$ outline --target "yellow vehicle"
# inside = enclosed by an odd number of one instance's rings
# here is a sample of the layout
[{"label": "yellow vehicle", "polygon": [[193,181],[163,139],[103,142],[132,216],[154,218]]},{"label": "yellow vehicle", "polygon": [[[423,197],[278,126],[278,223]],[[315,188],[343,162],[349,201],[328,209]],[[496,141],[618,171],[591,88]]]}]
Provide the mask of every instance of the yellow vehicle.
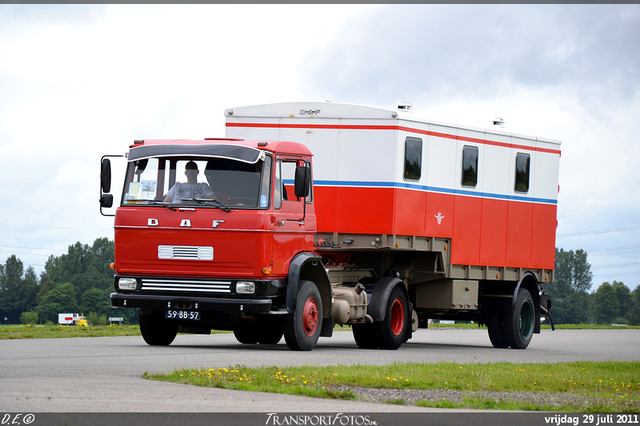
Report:
[{"label": "yellow vehicle", "polygon": [[60,325],[64,325],[83,326],[87,327],[90,325],[87,321],[85,316],[80,314],[74,313],[76,314],[68,313],[59,313],[59,321],[58,321]]}]

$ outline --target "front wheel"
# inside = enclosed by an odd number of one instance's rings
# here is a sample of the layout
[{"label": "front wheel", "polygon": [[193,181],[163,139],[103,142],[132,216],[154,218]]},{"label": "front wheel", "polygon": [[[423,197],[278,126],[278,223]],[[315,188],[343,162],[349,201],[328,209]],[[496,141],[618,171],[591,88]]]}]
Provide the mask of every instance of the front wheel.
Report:
[{"label": "front wheel", "polygon": [[281,340],[283,333],[283,327],[282,318],[278,316],[279,317],[269,317],[265,318],[239,326],[233,330],[234,335],[239,342],[245,344],[254,344],[275,345]]},{"label": "front wheel", "polygon": [[246,344],[254,344],[258,343],[258,338],[257,334],[253,328],[249,326],[242,327],[236,328],[233,330],[234,335],[239,343]]},{"label": "front wheel", "polygon": [[321,331],[323,314],[321,296],[317,287],[312,281],[301,281],[299,284],[298,292],[294,311],[287,314],[284,319],[283,330],[286,343],[291,350],[310,351],[316,346]]},{"label": "front wheel", "polygon": [[146,343],[153,346],[167,346],[171,344],[177,335],[178,329],[178,324],[170,320],[165,319],[161,311],[147,311],[140,309],[139,316],[139,323],[142,336]]}]

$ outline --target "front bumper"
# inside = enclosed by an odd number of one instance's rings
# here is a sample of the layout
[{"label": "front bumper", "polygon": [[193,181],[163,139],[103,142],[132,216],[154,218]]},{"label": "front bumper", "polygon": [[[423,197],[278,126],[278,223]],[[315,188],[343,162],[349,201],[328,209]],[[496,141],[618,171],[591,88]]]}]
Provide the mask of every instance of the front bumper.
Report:
[{"label": "front bumper", "polygon": [[122,308],[168,309],[184,306],[200,311],[234,313],[269,313],[272,308],[272,299],[246,299],[224,298],[211,298],[180,296],[170,296],[115,293],[110,294],[111,303],[113,307]]}]

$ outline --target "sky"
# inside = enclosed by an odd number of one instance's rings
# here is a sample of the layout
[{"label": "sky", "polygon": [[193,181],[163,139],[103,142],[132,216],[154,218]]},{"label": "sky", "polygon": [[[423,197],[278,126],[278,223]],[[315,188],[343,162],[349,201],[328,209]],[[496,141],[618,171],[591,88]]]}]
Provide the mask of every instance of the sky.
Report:
[{"label": "sky", "polygon": [[[113,219],[99,214],[99,160],[104,154],[123,154],[134,139],[224,137],[224,109],[273,102],[328,100],[393,109],[397,101],[413,102],[415,114],[426,119],[484,127],[495,117],[504,118],[507,130],[562,140],[558,208],[557,246],[567,250],[585,249],[594,276],[592,292],[604,282],[622,281],[633,290],[640,282],[640,5],[124,5],[1,5],[0,15],[0,264],[13,254],[40,273],[50,255],[61,256],[74,243],[91,244],[97,238],[113,238]],[[115,168],[113,187],[121,185],[122,174]]]}]

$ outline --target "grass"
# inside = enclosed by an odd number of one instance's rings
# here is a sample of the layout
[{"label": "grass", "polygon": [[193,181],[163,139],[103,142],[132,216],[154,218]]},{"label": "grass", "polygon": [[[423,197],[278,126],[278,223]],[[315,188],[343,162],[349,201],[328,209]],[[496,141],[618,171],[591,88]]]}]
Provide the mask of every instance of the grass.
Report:
[{"label": "grass", "polygon": [[[419,401],[416,405],[434,407],[519,410],[626,412],[640,412],[640,362],[574,362],[573,363],[535,364],[492,363],[486,364],[430,363],[397,363],[380,366],[365,365],[321,367],[310,365],[298,367],[273,367],[249,368],[241,366],[212,369],[201,368],[176,370],[168,374],[145,374],[145,378],[195,385],[240,390],[281,393],[325,398],[358,399],[352,388],[360,387],[406,389],[441,389],[459,391],[466,391],[461,402],[445,400],[439,401]],[[498,391],[509,392],[532,392],[548,396],[549,401],[554,400],[554,395],[559,394],[578,397],[572,402],[562,402],[570,399],[562,398],[556,405],[526,401],[495,400],[489,393]],[[391,404],[408,404],[404,397],[385,401]]]},{"label": "grass", "polygon": [[[80,337],[125,336],[140,336],[140,330],[138,325],[122,325],[100,326],[83,327],[52,325],[31,325],[0,325],[0,340],[5,339],[53,338]],[[578,324],[576,325],[557,325],[555,329],[640,329],[640,326],[630,326],[624,327],[607,325],[589,324]],[[430,327],[434,329],[445,328],[478,329],[479,325],[474,323],[460,323],[456,324],[431,324]],[[351,331],[351,326],[336,326],[334,331]],[[212,330],[212,333],[228,333],[225,331],[220,331]],[[543,325],[542,329],[550,329],[550,325]]]},{"label": "grass", "polygon": [[140,336],[140,330],[138,325],[121,325],[99,326],[82,327],[55,325],[31,325],[4,325],[0,326],[0,339],[21,339],[44,338],[61,338],[84,337],[135,336]]},{"label": "grass", "polygon": [[[556,324],[554,328],[562,330],[598,330],[609,329],[613,330],[628,329],[640,329],[640,326],[622,326],[618,325],[614,326],[610,324]],[[479,328],[478,323],[468,323],[442,324],[437,323],[433,324],[429,324],[429,328],[434,329],[450,328],[473,329]],[[547,330],[551,330],[551,326],[548,324],[542,324],[540,329]],[[486,329],[486,326],[480,326],[480,328]]]}]

